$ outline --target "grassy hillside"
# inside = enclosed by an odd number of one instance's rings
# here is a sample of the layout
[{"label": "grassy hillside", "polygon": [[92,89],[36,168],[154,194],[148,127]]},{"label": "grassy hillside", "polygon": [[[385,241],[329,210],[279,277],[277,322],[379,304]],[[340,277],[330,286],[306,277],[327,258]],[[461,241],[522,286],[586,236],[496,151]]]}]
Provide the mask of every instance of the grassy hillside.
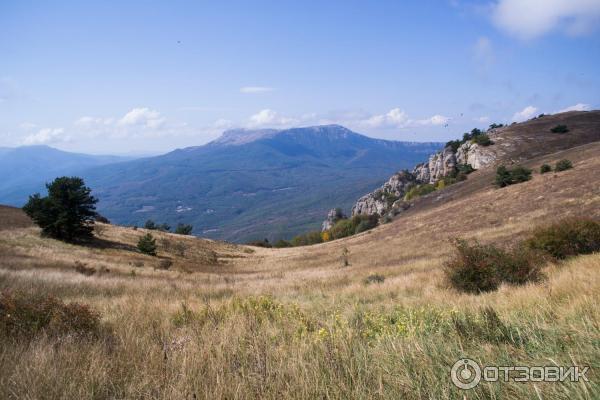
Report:
[{"label": "grassy hillside", "polygon": [[[522,164],[534,168],[568,157],[575,167],[562,173],[534,174],[531,181],[499,189],[493,187],[494,170],[481,170],[470,175],[468,180],[422,198],[393,222],[350,238],[308,247],[281,249],[253,248],[156,232],[159,246],[158,257],[143,256],[132,247],[145,230],[99,224],[98,240],[88,248],[40,238],[38,228],[29,225],[19,210],[0,207],[0,291],[49,294],[68,302],[83,302],[101,313],[102,332],[90,339],[40,334],[30,339],[0,338],[0,398],[189,398],[291,398],[524,399],[593,399],[600,393],[598,370],[600,363],[600,253],[545,264],[546,281],[521,287],[503,286],[497,291],[479,295],[461,294],[446,286],[441,268],[453,251],[448,239],[459,237],[505,246],[527,236],[532,228],[568,216],[600,217],[600,141],[555,152],[551,146],[541,156],[528,156]],[[455,388],[450,380],[450,367],[463,356],[487,365],[590,365],[588,383],[488,383],[467,392]],[[382,282],[366,280],[373,273],[384,277]],[[350,266],[344,267],[341,258],[346,249]],[[166,259],[172,263],[168,270],[160,269]]]}]

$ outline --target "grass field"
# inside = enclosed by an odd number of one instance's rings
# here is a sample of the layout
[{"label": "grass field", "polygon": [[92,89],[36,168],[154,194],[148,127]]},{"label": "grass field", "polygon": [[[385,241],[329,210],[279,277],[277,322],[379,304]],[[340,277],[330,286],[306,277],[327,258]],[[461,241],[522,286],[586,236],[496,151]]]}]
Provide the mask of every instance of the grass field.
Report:
[{"label": "grass field", "polygon": [[[478,295],[461,294],[446,286],[441,268],[452,253],[449,238],[476,238],[485,243],[508,245],[526,236],[533,227],[574,214],[600,219],[600,142],[527,161],[530,168],[569,157],[575,168],[559,173],[535,174],[531,181],[501,189],[492,187],[493,172],[477,171],[467,181],[428,196],[392,223],[350,238],[309,247],[282,249],[252,248],[157,232],[158,257],[142,256],[133,246],[145,230],[99,224],[96,243],[85,248],[43,238],[15,209],[0,207],[0,291],[54,295],[66,302],[83,302],[101,313],[102,332],[98,337],[84,340],[71,336],[38,335],[31,340],[1,338],[0,346],[0,399],[76,399],[152,398],[167,399],[261,398],[518,399],[600,399],[600,253],[546,264],[547,279],[540,284],[518,287],[502,286],[499,291]],[[590,365],[589,383],[483,383],[468,392],[455,388],[450,379],[450,366],[465,356],[485,365]],[[81,262],[95,271],[91,276],[76,271]],[[383,277],[383,282],[366,282],[373,273]],[[342,254],[347,249],[349,266],[343,267]],[[161,269],[166,259],[171,264],[168,270]]]}]

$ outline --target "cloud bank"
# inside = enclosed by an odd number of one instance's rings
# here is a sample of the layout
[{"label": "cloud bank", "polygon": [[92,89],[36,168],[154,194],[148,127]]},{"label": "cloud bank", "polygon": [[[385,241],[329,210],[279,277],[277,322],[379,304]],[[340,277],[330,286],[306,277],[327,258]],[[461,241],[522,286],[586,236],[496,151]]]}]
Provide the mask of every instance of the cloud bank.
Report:
[{"label": "cloud bank", "polygon": [[492,7],[492,21],[500,28],[512,35],[525,40],[530,40],[554,31],[559,31],[571,35],[581,35],[589,33],[595,29],[600,21],[600,1],[596,0],[499,0]]}]

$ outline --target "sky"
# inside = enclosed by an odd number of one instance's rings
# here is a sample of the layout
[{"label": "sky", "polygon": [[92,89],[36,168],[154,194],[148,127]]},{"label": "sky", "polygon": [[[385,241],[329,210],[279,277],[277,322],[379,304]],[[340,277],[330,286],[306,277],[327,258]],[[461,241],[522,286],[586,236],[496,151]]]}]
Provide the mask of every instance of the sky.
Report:
[{"label": "sky", "polygon": [[483,128],[492,123],[522,121],[542,113],[600,108],[600,0],[362,1],[114,1],[0,1],[0,146],[48,145],[64,150],[100,154],[155,154],[187,146],[204,144],[231,128],[281,128],[336,123],[371,137],[414,141],[447,141],[475,127]]}]

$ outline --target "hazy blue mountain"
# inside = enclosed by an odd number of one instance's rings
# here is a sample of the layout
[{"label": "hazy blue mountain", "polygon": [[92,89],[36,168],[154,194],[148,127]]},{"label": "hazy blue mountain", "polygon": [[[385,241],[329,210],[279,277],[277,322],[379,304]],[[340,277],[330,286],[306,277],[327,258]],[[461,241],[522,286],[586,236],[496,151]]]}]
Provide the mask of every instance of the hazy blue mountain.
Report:
[{"label": "hazy blue mountain", "polygon": [[46,146],[25,146],[14,148],[0,148],[0,188],[0,203],[18,206],[22,206],[31,193],[45,190],[44,184],[58,176],[74,174],[90,167],[131,160],[131,158],[112,156],[100,156],[66,152]]},{"label": "hazy blue mountain", "polygon": [[81,174],[99,199],[98,210],[114,222],[122,224],[142,224],[148,219],[175,225],[179,222],[194,224],[194,234],[219,239],[243,241],[259,238],[288,238],[300,232],[318,228],[330,208],[338,206],[349,209],[357,198],[377,187],[394,172],[403,168],[411,168],[441,147],[442,143],[422,143],[400,142],[372,139],[336,125],[281,130],[235,130],[225,132],[222,137],[206,145],[181,149],[163,155],[89,169]]}]

